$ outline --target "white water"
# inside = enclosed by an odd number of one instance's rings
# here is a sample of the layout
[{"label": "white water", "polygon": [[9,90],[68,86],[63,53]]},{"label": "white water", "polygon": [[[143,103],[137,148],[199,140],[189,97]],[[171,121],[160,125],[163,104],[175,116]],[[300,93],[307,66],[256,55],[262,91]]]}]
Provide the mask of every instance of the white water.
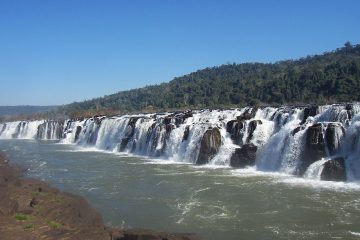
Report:
[{"label": "white water", "polygon": [[[205,131],[211,128],[219,128],[221,135],[221,145],[216,154],[207,165],[210,166],[229,166],[231,157],[237,148],[250,143],[258,147],[255,166],[256,170],[278,172],[288,174],[297,174],[299,164],[304,161],[303,156],[306,146],[306,139],[308,128],[319,122],[322,127],[323,140],[325,144],[325,156],[327,160],[334,156],[343,156],[346,160],[347,176],[349,181],[360,181],[360,104],[353,104],[352,114],[350,118],[344,105],[333,105],[320,106],[317,115],[308,117],[303,125],[304,108],[291,108],[287,107],[258,109],[252,118],[243,120],[244,127],[239,131],[241,138],[238,143],[232,139],[230,133],[226,131],[227,123],[246,112],[249,108],[229,110],[209,110],[193,111],[191,115],[178,122],[179,114],[173,114],[169,113],[161,114],[130,115],[114,117],[89,118],[82,120],[67,120],[63,122],[28,121],[0,123],[0,139],[7,139],[15,138],[24,139],[36,139],[51,140],[60,139],[60,143],[75,144],[82,147],[98,149],[116,153],[120,151],[182,163],[195,163],[200,151],[201,143]],[[320,158],[310,163],[304,175],[304,178],[319,179],[324,161]],[[325,134],[330,122],[335,126],[334,143],[328,143]],[[253,132],[249,130],[251,122],[256,120],[258,124]],[[328,147],[332,144],[335,150],[331,153]],[[184,140],[184,134],[188,128],[188,137]],[[297,131],[293,130],[299,127]]]}]

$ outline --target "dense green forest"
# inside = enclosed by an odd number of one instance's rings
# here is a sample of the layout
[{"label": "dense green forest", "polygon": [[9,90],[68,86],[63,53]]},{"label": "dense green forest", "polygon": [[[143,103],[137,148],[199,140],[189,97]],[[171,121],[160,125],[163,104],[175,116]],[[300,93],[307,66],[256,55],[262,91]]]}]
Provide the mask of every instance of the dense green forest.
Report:
[{"label": "dense green forest", "polygon": [[354,45],[347,43],[343,47],[320,55],[309,56],[296,60],[287,60],[274,63],[256,63],[228,64],[210,68],[206,68],[174,79],[170,82],[127,91],[123,91],[110,95],[82,102],[76,102],[62,106],[62,111],[68,114],[72,112],[109,110],[121,112],[159,111],[172,109],[226,107],[252,105],[308,104],[320,104],[360,100],[360,44]]}]

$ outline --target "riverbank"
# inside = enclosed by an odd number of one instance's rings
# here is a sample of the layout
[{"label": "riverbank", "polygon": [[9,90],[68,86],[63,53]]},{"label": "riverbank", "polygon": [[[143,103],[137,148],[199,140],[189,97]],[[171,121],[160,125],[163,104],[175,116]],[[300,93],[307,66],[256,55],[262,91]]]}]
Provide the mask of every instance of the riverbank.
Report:
[{"label": "riverbank", "polygon": [[140,239],[163,240],[161,239],[176,240],[194,240],[199,238],[192,234],[178,234],[160,233],[149,230],[121,229],[110,228],[104,224],[101,215],[94,209],[90,205],[84,198],[73,194],[63,192],[51,187],[45,182],[34,179],[24,178],[23,171],[20,166],[11,165],[4,154],[0,152],[0,233],[1,239],[7,240],[26,239],[90,239],[98,240],[109,239],[115,240]]}]

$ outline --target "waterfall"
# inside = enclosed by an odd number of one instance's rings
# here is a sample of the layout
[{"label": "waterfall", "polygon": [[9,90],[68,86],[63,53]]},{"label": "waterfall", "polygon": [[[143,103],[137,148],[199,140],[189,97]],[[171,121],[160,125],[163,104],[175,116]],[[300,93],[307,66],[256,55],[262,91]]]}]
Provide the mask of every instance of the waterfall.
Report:
[{"label": "waterfall", "polygon": [[[317,179],[325,179],[340,178],[346,172],[346,176],[349,181],[360,181],[360,104],[356,103],[319,106],[246,108],[223,110],[202,110],[168,113],[128,115],[109,117],[104,116],[80,119],[27,121],[6,122],[0,124],[0,139],[11,139],[15,138],[24,139],[57,140],[66,144],[73,144],[83,147],[90,147],[112,152],[124,152],[177,162],[221,166],[243,167],[252,166],[261,171],[274,171]],[[346,169],[342,170],[343,162]]]}]

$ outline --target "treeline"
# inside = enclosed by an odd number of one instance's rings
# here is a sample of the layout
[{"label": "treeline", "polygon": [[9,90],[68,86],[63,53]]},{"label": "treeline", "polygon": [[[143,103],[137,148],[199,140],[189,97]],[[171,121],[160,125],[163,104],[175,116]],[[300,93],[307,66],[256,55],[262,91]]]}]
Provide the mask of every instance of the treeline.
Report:
[{"label": "treeline", "polygon": [[76,102],[61,107],[62,112],[68,114],[84,111],[93,112],[108,110],[121,113],[145,111],[145,112],[192,108],[205,108],[259,105],[306,104],[322,104],[351,101],[360,101],[360,44],[356,45],[346,43],[344,47],[319,55],[310,56],[296,60],[289,60],[273,63],[257,63],[229,64],[197,71],[184,76],[178,77],[167,83],[121,92],[99,98],[81,102]]}]

